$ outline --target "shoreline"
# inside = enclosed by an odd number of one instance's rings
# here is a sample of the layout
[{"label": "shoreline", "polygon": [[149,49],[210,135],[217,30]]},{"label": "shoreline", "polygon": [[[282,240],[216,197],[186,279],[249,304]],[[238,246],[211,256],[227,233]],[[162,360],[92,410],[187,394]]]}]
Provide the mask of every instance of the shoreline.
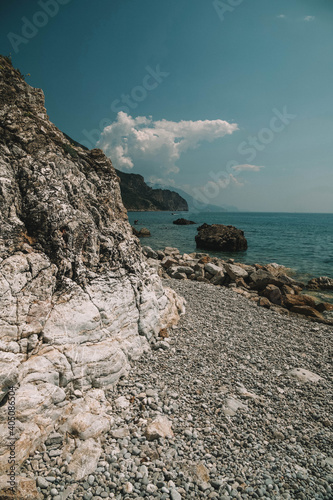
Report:
[{"label": "shoreline", "polygon": [[[160,277],[165,279],[172,278],[180,280],[188,280],[209,283],[215,286],[232,288],[239,294],[254,302],[259,306],[274,310],[282,314],[290,315],[294,314],[304,316],[313,321],[322,322],[333,325],[333,290],[324,290],[314,288],[320,285],[321,278],[311,280],[307,283],[297,280],[294,272],[290,269],[276,263],[264,264],[247,264],[236,262],[234,258],[226,260],[211,255],[207,252],[193,252],[189,254],[181,254],[177,248],[169,247],[156,251],[147,246],[143,246],[142,249],[150,264],[158,273]],[[330,284],[333,289],[333,280],[328,278]]]},{"label": "shoreline", "polygon": [[[256,263],[264,264],[275,262],[293,269],[299,279],[307,281],[316,276],[328,276],[333,279],[332,266],[332,247],[333,215],[303,214],[257,213],[253,212],[247,213],[230,212],[222,213],[202,213],[194,214],[189,211],[184,217],[193,220],[199,225],[206,223],[213,224],[231,225],[243,230],[248,242],[248,250],[237,255],[221,252],[209,252],[213,255],[226,260],[230,257],[249,265]],[[197,233],[197,225],[181,226],[174,226],[173,221],[174,217],[166,213],[141,212],[136,215],[132,212],[128,214],[130,222],[133,224],[134,219],[139,219],[139,227],[147,227],[151,233],[150,242],[144,243],[156,250],[165,246],[178,247],[180,251],[188,253],[198,251],[195,242],[195,237]],[[183,217],[179,213],[177,217]]]}]

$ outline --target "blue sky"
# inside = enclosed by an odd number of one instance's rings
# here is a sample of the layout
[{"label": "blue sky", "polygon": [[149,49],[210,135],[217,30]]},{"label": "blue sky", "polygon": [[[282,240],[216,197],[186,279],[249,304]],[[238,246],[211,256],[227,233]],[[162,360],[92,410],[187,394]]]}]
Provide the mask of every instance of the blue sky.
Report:
[{"label": "blue sky", "polygon": [[111,158],[115,166],[123,170],[143,174],[147,180],[180,187],[201,198],[203,203],[235,205],[244,210],[261,211],[333,212],[333,2],[329,0],[197,0],[43,0],[35,1],[11,0],[1,4],[1,54],[12,54],[13,64],[26,74],[28,84],[44,89],[47,110],[51,120],[74,139],[92,148],[98,143]]}]

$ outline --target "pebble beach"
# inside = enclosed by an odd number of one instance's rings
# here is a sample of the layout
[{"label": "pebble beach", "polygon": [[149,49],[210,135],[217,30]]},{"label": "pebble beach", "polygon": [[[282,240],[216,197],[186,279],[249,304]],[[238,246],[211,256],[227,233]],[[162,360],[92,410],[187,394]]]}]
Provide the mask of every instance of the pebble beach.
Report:
[{"label": "pebble beach", "polygon": [[[164,283],[186,299],[186,311],[179,324],[159,338],[151,339],[151,348],[138,360],[131,362],[131,372],[107,396],[114,409],[114,426],[106,437],[96,472],[81,481],[74,481],[67,469],[68,464],[60,461],[61,444],[55,439],[28,461],[23,472],[35,478],[44,498],[58,500],[70,499],[99,500],[103,498],[126,499],[168,499],[177,500],[190,498],[243,499],[257,498],[270,499],[331,499],[333,478],[332,427],[332,413],[331,326],[309,322],[306,318],[282,316],[276,312],[259,307],[230,289],[197,282],[168,279]],[[147,437],[146,426],[162,417],[169,430],[169,437]]]}]

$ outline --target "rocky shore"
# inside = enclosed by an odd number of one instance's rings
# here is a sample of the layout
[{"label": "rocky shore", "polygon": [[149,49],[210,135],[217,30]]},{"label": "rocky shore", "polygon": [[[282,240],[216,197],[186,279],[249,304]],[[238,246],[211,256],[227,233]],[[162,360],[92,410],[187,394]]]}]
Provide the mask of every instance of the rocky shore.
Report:
[{"label": "rocky shore", "polygon": [[[125,499],[182,499],[213,498],[223,500],[231,498],[246,499],[332,499],[333,466],[332,445],[332,378],[330,348],[333,330],[329,325],[316,324],[297,316],[282,316],[275,311],[261,308],[233,290],[196,281],[168,279],[165,283],[181,296],[186,297],[186,312],[177,327],[163,330],[151,339],[150,348],[139,360],[133,362],[128,377],[123,379],[114,390],[105,394],[112,413],[112,428],[106,432],[99,459],[89,449],[89,460],[83,463],[82,479],[75,471],[78,457],[73,453],[75,437],[71,436],[68,445],[64,446],[62,433],[56,433],[26,461],[21,474],[36,479],[40,498],[59,500],[70,499],[99,500],[104,498]],[[71,397],[74,404],[83,404],[82,395],[78,392]]]},{"label": "rocky shore", "polygon": [[230,288],[239,294],[254,302],[259,306],[273,310],[284,315],[300,315],[308,317],[310,320],[333,325],[333,303],[323,302],[306,293],[321,290],[333,290],[333,279],[323,277],[312,279],[306,284],[293,278],[288,269],[275,263],[264,265],[256,264],[250,265],[235,262],[233,258],[226,261],[216,257],[212,257],[206,253],[194,252],[190,254],[181,254],[177,248],[167,247],[163,250],[154,251],[146,245],[143,250],[148,259],[149,264],[153,267],[160,276],[166,279],[171,278],[182,280],[192,280]]}]

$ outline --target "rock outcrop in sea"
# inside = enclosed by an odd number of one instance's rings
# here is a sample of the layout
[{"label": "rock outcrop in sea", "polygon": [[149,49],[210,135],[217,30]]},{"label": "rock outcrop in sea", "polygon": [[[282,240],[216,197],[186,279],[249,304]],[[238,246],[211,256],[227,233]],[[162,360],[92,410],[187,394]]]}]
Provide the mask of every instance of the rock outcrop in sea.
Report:
[{"label": "rock outcrop in sea", "polygon": [[247,248],[247,241],[242,230],[230,225],[214,224],[210,225],[205,223],[198,228],[198,233],[195,238],[196,244],[198,248],[210,250],[224,251],[228,252],[245,251]]},{"label": "rock outcrop in sea", "polygon": [[178,225],[191,225],[196,224],[196,222],[183,218],[179,218],[175,220],[174,219],[173,224]]},{"label": "rock outcrop in sea", "polygon": [[[0,57],[0,228],[0,430],[4,439],[0,447],[0,484],[7,486],[8,460],[10,456],[7,400],[15,394],[15,424],[11,438],[15,441],[15,466],[19,466],[47,440],[62,440],[64,458],[71,453],[70,469],[73,477],[82,478],[95,469],[101,450],[101,440],[112,424],[112,411],[105,395],[129,369],[131,359],[137,359],[149,346],[149,340],[158,334],[161,328],[175,324],[183,310],[183,301],[171,289],[163,288],[159,276],[147,265],[137,238],[133,235],[121,197],[118,177],[109,159],[99,150],[87,151],[72,144],[49,120],[45,110],[43,90],[30,87],[7,58]],[[16,477],[21,487],[12,498],[38,498],[34,482],[29,479]]]}]

